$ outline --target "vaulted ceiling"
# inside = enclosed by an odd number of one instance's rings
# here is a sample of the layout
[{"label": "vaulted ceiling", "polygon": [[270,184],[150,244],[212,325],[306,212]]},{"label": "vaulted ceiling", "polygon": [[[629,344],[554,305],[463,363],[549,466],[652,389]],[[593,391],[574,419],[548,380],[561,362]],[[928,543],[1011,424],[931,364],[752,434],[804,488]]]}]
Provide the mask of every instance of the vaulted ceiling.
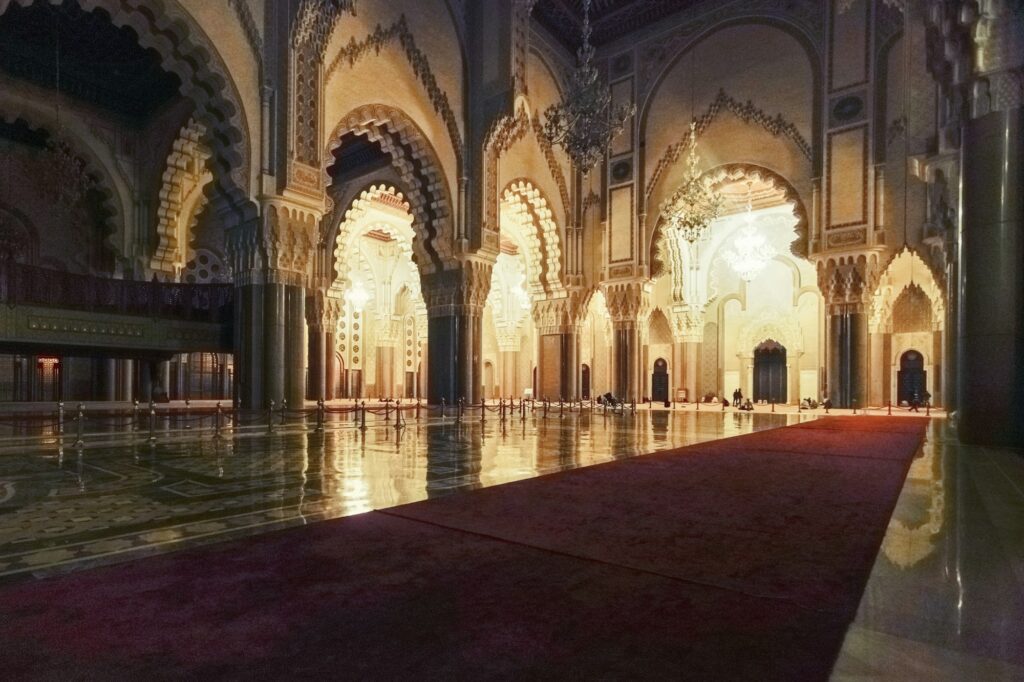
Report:
[{"label": "vaulted ceiling", "polygon": [[[591,0],[590,20],[593,31],[592,42],[596,45],[601,45],[648,26],[669,16],[694,6],[703,0]],[[584,0],[538,0],[533,11],[534,16],[549,30],[570,49],[576,49],[581,41]]]}]

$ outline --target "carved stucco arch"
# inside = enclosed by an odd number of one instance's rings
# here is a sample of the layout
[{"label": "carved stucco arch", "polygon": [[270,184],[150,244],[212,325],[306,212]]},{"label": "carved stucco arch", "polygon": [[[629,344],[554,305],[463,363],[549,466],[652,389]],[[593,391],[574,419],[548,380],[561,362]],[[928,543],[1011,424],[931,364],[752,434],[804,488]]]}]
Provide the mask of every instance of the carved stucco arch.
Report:
[{"label": "carved stucco arch", "polygon": [[189,237],[200,213],[209,200],[203,188],[214,178],[206,168],[209,153],[202,141],[205,135],[205,128],[192,118],[180,131],[167,158],[160,189],[156,231],[157,243],[151,262],[151,269],[167,273],[173,273],[184,265],[189,244]]},{"label": "carved stucco arch", "polygon": [[102,208],[111,216],[105,221],[109,233],[104,241],[123,260],[126,256],[123,249],[126,233],[126,225],[130,212],[132,191],[119,173],[117,165],[109,149],[85,127],[73,120],[63,129],[64,137],[55,137],[50,128],[52,121],[44,112],[39,111],[28,101],[19,102],[13,98],[1,97],[0,102],[0,118],[6,123],[12,124],[19,119],[28,125],[30,129],[46,133],[56,142],[64,142],[85,165],[83,169],[86,174],[98,181],[93,187],[100,195]]},{"label": "carved stucco arch", "polygon": [[564,294],[564,286],[561,280],[561,258],[562,254],[559,239],[559,229],[553,218],[547,199],[529,180],[519,179],[510,183],[502,195],[502,201],[512,209],[521,219],[521,224],[530,227],[525,235],[530,251],[530,258],[532,286],[539,287],[541,293],[550,298]]},{"label": "carved stucco arch", "polygon": [[[249,198],[251,147],[239,93],[227,68],[213,43],[178,5],[160,0],[76,0],[83,9],[89,12],[99,8],[105,10],[115,26],[132,28],[137,35],[139,44],[158,53],[163,68],[177,75],[181,81],[181,93],[195,104],[195,118],[206,127],[208,133],[206,141],[212,152],[211,162],[220,196],[243,219],[254,217],[256,208]],[[0,17],[4,14],[12,1],[0,0]],[[12,0],[21,6],[28,6],[41,0]]]},{"label": "carved stucco arch", "polygon": [[[755,9],[745,14],[731,17],[713,23],[696,32],[676,48],[673,54],[665,60],[647,86],[639,108],[638,116],[641,145],[646,141],[649,114],[663,82],[679,62],[695,48],[721,31],[741,25],[761,25],[779,30],[795,40],[804,52],[812,73],[812,103],[821,102],[823,90],[823,59],[812,37],[800,25],[782,18],[759,15]],[[821,160],[820,123],[820,106],[812,104],[812,164],[816,173],[820,171]]]},{"label": "carved stucco arch", "polygon": [[517,102],[515,114],[501,117],[494,122],[487,134],[484,149],[484,166],[483,229],[495,232],[499,230],[498,206],[499,202],[499,164],[502,156],[517,142],[523,139],[528,133],[532,133],[539,147],[558,190],[565,214],[565,221],[569,221],[572,208],[568,185],[562,168],[555,153],[555,148],[545,134],[539,116],[530,116],[527,99],[521,97]]},{"label": "carved stucco arch", "polygon": [[[794,185],[778,172],[758,165],[743,163],[731,163],[718,166],[705,172],[702,177],[714,184],[748,178],[769,184],[776,190],[783,194],[784,201],[793,207],[793,214],[797,222],[795,228],[797,235],[790,247],[792,254],[798,258],[807,259],[810,218],[806,206]],[[665,251],[667,240],[664,239],[664,221],[661,214],[652,233],[649,248],[652,280],[665,273]],[[677,259],[669,252],[669,259]]]},{"label": "carved stucco arch", "polygon": [[[381,225],[381,221],[368,219],[367,214],[372,207],[384,207],[411,214],[410,205],[403,195],[393,187],[382,185],[373,185],[361,193],[346,211],[337,231],[333,254],[334,272],[331,279],[330,288],[339,292],[349,284],[351,269],[351,262],[349,257],[353,252],[357,238],[376,226]],[[413,262],[419,266],[415,252],[414,228],[410,228],[414,235],[402,234],[402,230],[396,230],[388,223],[389,231],[397,234],[400,250],[409,255]]]},{"label": "carved stucco arch", "polygon": [[358,108],[343,117],[332,133],[325,158],[329,161],[333,160],[333,150],[340,147],[343,135],[350,133],[364,136],[380,144],[382,149],[391,157],[393,167],[401,178],[409,193],[404,199],[408,204],[417,238],[414,243],[417,264],[424,274],[452,268],[456,265],[452,246],[453,218],[451,195],[443,167],[435,151],[424,134],[407,115],[396,109],[383,105],[367,105]]},{"label": "carved stucco arch", "polygon": [[[891,329],[893,308],[900,295],[912,285],[918,285],[931,303],[933,331],[942,331],[945,327],[945,290],[940,279],[917,251],[909,246],[904,246],[891,257],[874,282],[869,319],[869,327],[872,331],[879,332]],[[912,266],[913,280],[897,278],[895,270],[901,265]]]}]

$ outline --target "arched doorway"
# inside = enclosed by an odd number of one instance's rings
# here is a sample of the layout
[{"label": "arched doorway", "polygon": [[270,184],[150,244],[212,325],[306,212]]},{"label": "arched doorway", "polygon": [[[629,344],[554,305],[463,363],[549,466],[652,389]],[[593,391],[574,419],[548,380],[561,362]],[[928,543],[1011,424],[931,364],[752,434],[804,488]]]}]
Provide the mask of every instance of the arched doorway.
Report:
[{"label": "arched doorway", "polygon": [[583,364],[581,370],[582,396],[582,400],[589,400],[591,397],[591,372],[590,368],[587,364]]},{"label": "arched doorway", "polygon": [[900,356],[900,368],[897,374],[897,398],[899,403],[910,402],[914,400],[923,401],[927,382],[927,373],[924,367],[924,359],[921,353],[914,350],[908,350]]},{"label": "arched doorway", "polygon": [[667,402],[669,399],[669,386],[667,362],[664,359],[660,358],[655,361],[651,380],[652,392],[651,398],[652,402]]},{"label": "arched doorway", "polygon": [[760,344],[754,351],[754,381],[753,398],[755,402],[763,401],[771,403],[787,403],[787,360],[785,347],[775,341],[769,340]]}]

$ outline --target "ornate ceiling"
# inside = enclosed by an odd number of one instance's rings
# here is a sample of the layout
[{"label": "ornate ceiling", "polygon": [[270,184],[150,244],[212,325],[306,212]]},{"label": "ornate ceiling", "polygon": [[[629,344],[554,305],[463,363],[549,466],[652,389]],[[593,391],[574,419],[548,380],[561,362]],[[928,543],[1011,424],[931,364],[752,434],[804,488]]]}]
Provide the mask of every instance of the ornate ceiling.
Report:
[{"label": "ornate ceiling", "polygon": [[87,12],[72,0],[55,5],[40,1],[25,8],[13,2],[0,19],[0,72],[52,89],[57,81],[57,55],[60,54],[60,92],[117,113],[128,119],[143,120],[176,95],[180,85],[178,77],[164,70],[156,52],[140,47],[133,29],[115,27],[103,10]]},{"label": "ornate ceiling", "polygon": [[[591,24],[594,30],[592,40],[595,46],[610,42],[627,34],[636,31],[678,12],[691,8],[703,0],[591,0]],[[532,14],[549,30],[570,49],[574,49],[580,45],[583,14],[583,0],[538,0]]]}]

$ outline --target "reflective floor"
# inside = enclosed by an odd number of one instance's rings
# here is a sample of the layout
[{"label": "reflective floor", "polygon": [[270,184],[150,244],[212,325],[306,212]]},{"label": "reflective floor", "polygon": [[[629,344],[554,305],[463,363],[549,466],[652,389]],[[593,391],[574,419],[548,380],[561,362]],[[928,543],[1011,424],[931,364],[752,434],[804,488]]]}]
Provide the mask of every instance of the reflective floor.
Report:
[{"label": "reflective floor", "polygon": [[134,434],[124,424],[112,423],[108,432],[85,436],[85,448],[75,448],[75,428],[68,423],[65,438],[16,436],[0,437],[0,582],[118,561],[185,546],[394,506],[445,494],[517,480],[797,422],[812,416],[763,413],[665,412],[559,414],[553,411],[544,419],[541,410],[502,421],[492,412],[485,423],[469,412],[462,421],[408,417],[407,426],[399,431],[373,414],[365,431],[349,415],[333,415],[322,433],[300,423],[277,424],[269,435],[264,421],[215,440],[207,422],[201,434],[169,419],[157,425],[155,443],[150,445],[146,423]]},{"label": "reflective floor", "polygon": [[855,623],[849,630],[832,678],[837,680],[1024,680],[1024,452],[960,445],[944,421],[934,421],[921,455],[912,465],[863,596]]},{"label": "reflective floor", "polygon": [[[76,450],[70,427],[63,440],[39,425],[0,435],[0,582],[12,582],[350,514],[788,424],[822,415],[802,413],[640,412],[635,415],[519,415],[503,423],[489,414],[485,424],[471,414],[459,424],[449,419],[411,420],[401,432],[378,421],[362,432],[348,415],[336,416],[322,433],[300,423],[287,424],[269,435],[260,423],[215,441],[208,421],[201,432],[166,419],[158,424],[156,444],[149,445],[148,432],[113,423]],[[945,419],[935,419],[920,456],[914,461],[833,675],[835,680],[922,679],[1024,680],[1024,455],[1019,452],[960,445]]]}]

